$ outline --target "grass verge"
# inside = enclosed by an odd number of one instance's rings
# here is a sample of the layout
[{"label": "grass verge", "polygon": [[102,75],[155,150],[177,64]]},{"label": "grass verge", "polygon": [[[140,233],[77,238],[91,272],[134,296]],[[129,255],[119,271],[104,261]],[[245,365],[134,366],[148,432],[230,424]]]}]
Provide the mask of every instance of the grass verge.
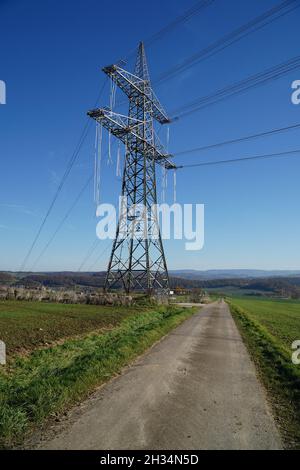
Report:
[{"label": "grass verge", "polygon": [[255,318],[247,309],[236,304],[234,300],[227,300],[233,316],[260,375],[261,379],[267,390],[274,411],[275,417],[281,431],[284,443],[287,448],[300,449],[300,371],[299,366],[294,365],[291,360],[291,350],[288,350],[281,339],[270,332],[268,328]]},{"label": "grass verge", "polygon": [[171,307],[157,307],[156,311],[151,311],[126,318],[114,329],[102,334],[91,333],[80,339],[66,340],[63,344],[32,352],[29,356],[16,358],[0,375],[0,447],[5,448],[10,448],[17,444],[21,444],[25,436],[37,425],[52,415],[61,412],[76,402],[83,399],[89,392],[119,372],[122,368],[172,329],[177,326],[193,313],[193,309],[182,309]]}]

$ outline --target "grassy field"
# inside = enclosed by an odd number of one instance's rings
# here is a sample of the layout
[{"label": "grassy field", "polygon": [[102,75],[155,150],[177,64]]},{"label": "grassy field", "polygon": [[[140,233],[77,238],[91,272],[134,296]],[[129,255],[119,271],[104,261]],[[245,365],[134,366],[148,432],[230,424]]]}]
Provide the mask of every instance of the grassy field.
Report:
[{"label": "grassy field", "polygon": [[291,357],[293,351],[291,347],[293,341],[300,340],[300,301],[280,300],[233,298],[228,301],[233,315],[260,374],[262,380],[267,388],[277,420],[287,447],[300,449],[300,365],[293,365]]},{"label": "grassy field", "polygon": [[254,295],[265,295],[265,291],[257,289],[250,289],[234,286],[225,286],[223,287],[211,287],[205,288],[206,292],[209,294],[215,294],[219,296],[220,297],[228,296],[233,297],[241,297],[243,296],[248,297]]},{"label": "grassy field", "polygon": [[[22,318],[21,311],[15,312],[14,332],[22,338],[25,346],[32,346],[36,337],[29,334],[29,342],[26,338],[30,331],[29,324],[36,328],[34,318],[44,322],[42,327],[52,332],[56,325],[60,325],[65,312],[72,312],[74,322],[84,325],[84,313],[80,313],[79,309],[86,308],[86,317],[95,322],[96,332],[90,332],[78,337],[65,339],[61,344],[56,344],[50,347],[36,349],[27,355],[15,355],[9,362],[7,366],[0,369],[0,447],[9,448],[21,443],[26,436],[39,424],[44,422],[47,418],[54,417],[76,402],[83,399],[96,387],[118,373],[128,363],[193,313],[192,309],[181,309],[173,307],[156,307],[143,312],[131,310],[126,315],[126,310],[110,307],[77,306],[57,305],[30,305]],[[9,323],[8,307],[3,306],[4,311],[1,316],[2,322],[5,316]],[[65,325],[60,331],[60,337],[71,332]],[[98,331],[103,327],[111,326],[109,330]],[[45,312],[44,307],[49,308],[49,315]],[[96,321],[96,315],[104,317]],[[12,315],[16,308],[11,305]],[[72,334],[79,330],[71,328]],[[31,322],[26,322],[27,314]],[[24,326],[26,333],[21,330]]]},{"label": "grassy field", "polygon": [[17,353],[30,351],[40,346],[46,346],[68,337],[84,334],[96,330],[103,330],[117,326],[123,319],[141,311],[145,311],[145,307],[117,307],[90,305],[74,305],[51,303],[20,301],[0,301],[0,340],[6,342],[8,358]]}]

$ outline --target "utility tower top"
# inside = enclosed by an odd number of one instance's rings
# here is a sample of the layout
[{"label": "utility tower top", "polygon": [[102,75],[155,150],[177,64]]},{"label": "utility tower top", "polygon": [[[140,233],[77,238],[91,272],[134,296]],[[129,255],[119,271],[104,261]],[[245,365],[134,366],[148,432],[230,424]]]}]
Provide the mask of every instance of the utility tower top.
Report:
[{"label": "utility tower top", "polygon": [[145,44],[141,41],[138,48],[138,53],[135,68],[135,75],[136,75],[142,79],[148,81],[150,84],[150,79],[148,67],[146,57],[144,45]]}]

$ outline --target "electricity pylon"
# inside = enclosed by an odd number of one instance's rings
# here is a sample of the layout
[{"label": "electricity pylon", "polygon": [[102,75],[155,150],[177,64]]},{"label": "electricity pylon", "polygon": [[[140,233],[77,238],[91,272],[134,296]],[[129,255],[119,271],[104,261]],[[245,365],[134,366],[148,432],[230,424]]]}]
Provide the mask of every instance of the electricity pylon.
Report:
[{"label": "electricity pylon", "polygon": [[129,100],[129,112],[127,117],[114,112],[109,108],[103,108],[90,111],[88,115],[97,121],[113,135],[119,139],[125,144],[126,152],[124,166],[122,186],[122,199],[125,204],[121,209],[115,238],[109,262],[105,284],[105,290],[122,286],[127,293],[134,290],[140,290],[150,294],[158,291],[166,293],[169,289],[169,281],[167,267],[156,210],[157,198],[155,169],[158,164],[168,169],[177,167],[168,159],[169,155],[160,143],[155,133],[153,123],[154,119],[161,124],[170,123],[169,118],[152,90],[143,43],[140,43],[134,72],[133,74],[116,65],[107,66],[102,69],[127,96]]}]

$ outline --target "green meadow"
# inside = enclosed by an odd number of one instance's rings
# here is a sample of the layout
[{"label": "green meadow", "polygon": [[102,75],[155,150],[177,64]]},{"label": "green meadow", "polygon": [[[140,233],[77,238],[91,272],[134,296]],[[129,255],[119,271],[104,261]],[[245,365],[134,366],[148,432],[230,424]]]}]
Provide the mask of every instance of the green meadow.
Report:
[{"label": "green meadow", "polygon": [[300,302],[292,300],[229,298],[228,301],[234,318],[257,368],[259,374],[266,388],[280,429],[287,448],[300,448],[300,365],[292,363],[292,343],[300,338]]}]

